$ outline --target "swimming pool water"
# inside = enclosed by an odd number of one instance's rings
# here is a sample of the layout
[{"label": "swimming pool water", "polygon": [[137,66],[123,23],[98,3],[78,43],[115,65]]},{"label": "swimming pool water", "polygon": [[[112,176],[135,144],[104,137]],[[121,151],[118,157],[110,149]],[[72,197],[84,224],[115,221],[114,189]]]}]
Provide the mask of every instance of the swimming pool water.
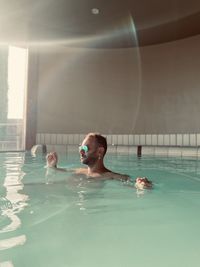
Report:
[{"label": "swimming pool water", "polygon": [[[134,266],[149,267],[188,267],[199,265],[200,230],[199,226],[200,222],[200,164],[197,159],[154,157],[147,157],[138,158],[134,156],[107,154],[106,165],[113,170],[128,174],[133,178],[140,176],[146,176],[154,182],[154,189],[140,194],[131,186],[118,181],[93,181],[75,177],[70,173],[57,172],[51,171],[48,175],[45,167],[45,156],[32,157],[30,153],[0,153],[0,160],[0,251],[0,266],[28,267],[49,267],[53,266],[62,267],[130,267]],[[80,166],[78,155],[60,155],[60,166],[74,168]]]}]

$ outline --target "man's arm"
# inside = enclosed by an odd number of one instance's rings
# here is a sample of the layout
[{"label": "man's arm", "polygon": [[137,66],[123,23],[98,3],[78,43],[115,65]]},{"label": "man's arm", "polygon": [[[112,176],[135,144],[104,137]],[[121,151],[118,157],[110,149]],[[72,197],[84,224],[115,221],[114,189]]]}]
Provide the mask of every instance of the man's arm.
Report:
[{"label": "man's arm", "polygon": [[124,182],[127,182],[127,185],[129,185],[133,186],[137,189],[141,190],[148,189],[152,189],[153,187],[153,183],[148,178],[144,177],[137,177],[134,183],[131,180],[130,176],[123,174],[110,172],[109,175],[110,178],[113,179],[120,180]]},{"label": "man's arm", "polygon": [[104,175],[108,178],[122,181],[126,182],[130,181],[130,177],[128,175],[117,173],[110,171],[108,172]]},{"label": "man's arm", "polygon": [[47,165],[45,165],[49,168],[53,168],[55,170],[66,172],[71,172],[75,170],[62,168],[57,167],[58,160],[58,156],[56,152],[51,152],[49,153],[48,153],[46,157],[46,161]]}]

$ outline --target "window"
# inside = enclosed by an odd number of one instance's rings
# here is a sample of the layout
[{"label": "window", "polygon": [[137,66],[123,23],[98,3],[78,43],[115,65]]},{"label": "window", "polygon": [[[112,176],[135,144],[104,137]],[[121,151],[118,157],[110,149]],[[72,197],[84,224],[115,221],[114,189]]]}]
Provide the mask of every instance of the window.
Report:
[{"label": "window", "polygon": [[0,151],[17,151],[25,149],[25,126],[26,102],[27,76],[28,49],[12,46],[0,48],[0,115]]}]

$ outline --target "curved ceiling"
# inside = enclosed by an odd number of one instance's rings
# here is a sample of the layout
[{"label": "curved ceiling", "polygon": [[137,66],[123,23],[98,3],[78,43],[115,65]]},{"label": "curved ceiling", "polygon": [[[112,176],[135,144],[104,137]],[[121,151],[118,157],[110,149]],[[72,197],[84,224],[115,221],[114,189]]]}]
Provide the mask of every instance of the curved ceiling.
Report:
[{"label": "curved ceiling", "polygon": [[69,0],[37,0],[33,1],[29,0],[9,0],[11,1],[0,0],[0,39],[1,43],[8,43],[45,44],[59,43],[65,45],[83,47],[106,48],[114,48],[144,46],[172,41],[200,34],[200,1],[198,0],[134,0]]}]

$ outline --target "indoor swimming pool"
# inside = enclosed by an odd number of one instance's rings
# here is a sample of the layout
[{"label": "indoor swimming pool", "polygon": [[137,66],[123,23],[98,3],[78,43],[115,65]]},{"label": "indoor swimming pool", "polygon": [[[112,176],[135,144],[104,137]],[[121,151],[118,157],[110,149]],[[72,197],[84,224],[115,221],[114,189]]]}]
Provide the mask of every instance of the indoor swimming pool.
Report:
[{"label": "indoor swimming pool", "polygon": [[[197,158],[157,157],[144,156],[140,158],[132,155],[118,154],[107,154],[105,162],[107,167],[117,172],[129,174],[133,180],[138,176],[147,176],[154,184],[154,189],[138,192],[132,185],[113,180],[103,181],[94,181],[80,177],[75,177],[69,172],[48,171],[45,167],[45,155],[33,156],[29,153],[0,153],[0,213],[0,267],[6,267],[54,267],[130,267],[134,266],[143,267],[179,267],[199,266],[200,226],[200,162]],[[59,166],[71,168],[80,167],[79,154],[59,154]]]}]

